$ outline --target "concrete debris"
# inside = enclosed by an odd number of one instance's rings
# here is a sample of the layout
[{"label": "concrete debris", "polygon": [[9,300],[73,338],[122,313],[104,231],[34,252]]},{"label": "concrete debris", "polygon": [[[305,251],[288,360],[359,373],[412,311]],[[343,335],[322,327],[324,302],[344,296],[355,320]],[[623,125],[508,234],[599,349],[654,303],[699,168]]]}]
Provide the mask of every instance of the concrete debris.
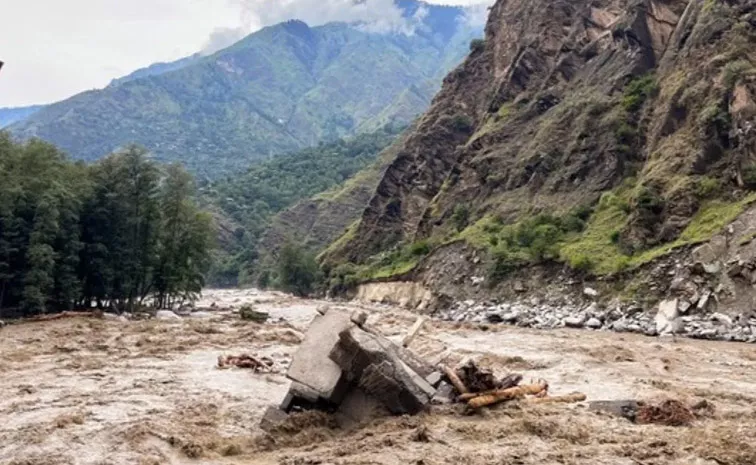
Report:
[{"label": "concrete debris", "polygon": [[[287,375],[293,382],[283,402],[277,409],[285,414],[294,411],[315,409],[335,413],[340,422],[349,424],[362,422],[379,415],[393,414],[397,415],[421,413],[437,394],[436,386],[441,385],[441,375],[431,366],[407,349],[363,326],[367,318],[332,308],[315,317],[299,349],[294,355]],[[414,326],[408,336],[418,333],[422,325],[422,321]],[[284,418],[279,415],[269,414],[263,422],[270,423],[271,418]]]},{"label": "concrete debris", "polygon": [[[287,376],[292,382],[282,404],[267,411],[260,426],[269,430],[285,420],[290,412],[316,410],[335,415],[336,421],[345,425],[359,424],[381,415],[414,415],[425,411],[431,404],[464,403],[473,408],[479,408],[510,400],[536,396],[548,398],[548,384],[544,381],[520,386],[523,376],[513,373],[498,379],[491,371],[482,369],[470,360],[454,369],[441,365],[434,367],[401,345],[366,327],[358,325],[350,313],[335,309],[331,309],[315,317],[298,351],[294,354]],[[567,403],[584,401],[586,397],[578,392],[567,396],[561,396],[537,402]],[[404,341],[413,339],[426,320],[420,319],[413,325]],[[219,367],[230,363],[237,367],[236,359],[219,359]],[[252,365],[256,361],[270,367],[264,359],[257,360],[250,357]],[[357,322],[365,320],[357,317]]]},{"label": "concrete debris", "polygon": [[423,326],[427,320],[425,317],[421,316],[416,321],[410,329],[404,339],[402,343],[402,347],[408,347],[422,329]]}]

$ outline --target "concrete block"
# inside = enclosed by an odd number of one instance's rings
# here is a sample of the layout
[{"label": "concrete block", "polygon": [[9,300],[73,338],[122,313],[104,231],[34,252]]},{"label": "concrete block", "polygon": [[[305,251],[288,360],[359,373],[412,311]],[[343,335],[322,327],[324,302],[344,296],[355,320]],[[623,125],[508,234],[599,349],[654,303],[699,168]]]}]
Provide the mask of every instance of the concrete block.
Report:
[{"label": "concrete block", "polygon": [[353,326],[350,313],[338,310],[332,309],[322,315],[316,316],[311,324],[299,349],[294,355],[288,372],[287,377],[316,391],[323,400],[333,403],[339,403],[345,394],[347,386],[341,368],[329,358],[329,354],[339,340],[339,334]]},{"label": "concrete block", "polygon": [[429,384],[435,388],[438,388],[442,381],[443,375],[441,372],[436,371],[427,376],[425,379],[428,383]]},{"label": "concrete block", "polygon": [[260,427],[263,431],[270,432],[280,425],[285,422],[288,417],[287,413],[274,406],[269,406],[266,410],[260,422]]}]

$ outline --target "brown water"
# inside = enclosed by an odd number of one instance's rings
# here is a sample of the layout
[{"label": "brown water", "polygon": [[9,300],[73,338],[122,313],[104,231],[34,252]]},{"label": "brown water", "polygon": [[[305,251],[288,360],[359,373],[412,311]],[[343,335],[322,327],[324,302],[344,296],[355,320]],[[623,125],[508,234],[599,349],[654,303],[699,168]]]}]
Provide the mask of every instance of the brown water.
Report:
[{"label": "brown water", "polygon": [[[582,405],[539,406],[512,404],[471,416],[457,406],[438,407],[420,417],[380,419],[362,428],[346,431],[329,428],[320,417],[304,418],[286,431],[270,436],[256,428],[265,406],[280,402],[288,385],[283,373],[307,324],[319,306],[333,303],[299,300],[279,294],[242,291],[209,291],[201,304],[225,308],[251,304],[272,314],[276,322],[264,325],[242,322],[233,312],[218,312],[203,320],[127,322],[91,319],[73,319],[11,325],[0,332],[0,464],[155,464],[214,463],[353,464],[461,463],[472,464],[756,464],[756,374],[756,346],[695,341],[662,342],[654,338],[583,331],[540,331],[431,322],[411,348],[430,359],[449,351],[448,364],[470,357],[502,374],[515,371],[530,379],[546,379],[554,396],[580,390],[592,400],[674,398],[689,402],[705,399],[715,404],[716,413],[687,428],[633,425],[625,420],[591,413]],[[400,337],[416,317],[395,308],[346,305],[371,311],[369,324],[390,336]],[[216,370],[217,355],[242,353],[266,355],[274,359],[278,373],[254,373],[246,369]]]}]

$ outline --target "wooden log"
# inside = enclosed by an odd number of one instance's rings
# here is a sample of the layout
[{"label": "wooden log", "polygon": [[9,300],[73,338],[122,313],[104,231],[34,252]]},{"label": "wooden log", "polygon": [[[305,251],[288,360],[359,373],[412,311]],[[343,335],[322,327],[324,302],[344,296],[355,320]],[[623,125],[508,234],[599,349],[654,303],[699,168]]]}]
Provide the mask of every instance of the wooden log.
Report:
[{"label": "wooden log", "polygon": [[468,394],[469,390],[453,370],[447,366],[443,366],[443,370],[455,388],[461,395]]},{"label": "wooden log", "polygon": [[575,393],[567,395],[549,397],[533,398],[527,399],[527,402],[531,404],[563,403],[571,403],[582,402],[586,400],[587,396],[582,393]]},{"label": "wooden log", "polygon": [[468,405],[473,408],[480,408],[496,404],[501,402],[518,398],[528,395],[536,395],[547,390],[549,385],[544,381],[542,381],[536,384],[525,385],[497,391],[491,394],[481,395],[470,400],[469,399]]}]

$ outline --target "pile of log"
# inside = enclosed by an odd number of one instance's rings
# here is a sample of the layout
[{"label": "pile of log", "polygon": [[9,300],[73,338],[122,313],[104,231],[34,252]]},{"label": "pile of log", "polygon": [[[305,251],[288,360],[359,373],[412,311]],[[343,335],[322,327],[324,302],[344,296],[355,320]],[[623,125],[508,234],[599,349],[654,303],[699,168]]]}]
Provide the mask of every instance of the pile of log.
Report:
[{"label": "pile of log", "polygon": [[548,396],[549,384],[544,380],[539,380],[530,384],[520,385],[524,376],[514,373],[498,379],[489,371],[480,369],[472,360],[455,370],[444,365],[443,369],[446,381],[452,384],[456,402],[465,404],[474,409],[490,406],[511,400],[524,399],[529,403],[572,403],[586,401],[585,394],[577,393],[561,396]]}]

